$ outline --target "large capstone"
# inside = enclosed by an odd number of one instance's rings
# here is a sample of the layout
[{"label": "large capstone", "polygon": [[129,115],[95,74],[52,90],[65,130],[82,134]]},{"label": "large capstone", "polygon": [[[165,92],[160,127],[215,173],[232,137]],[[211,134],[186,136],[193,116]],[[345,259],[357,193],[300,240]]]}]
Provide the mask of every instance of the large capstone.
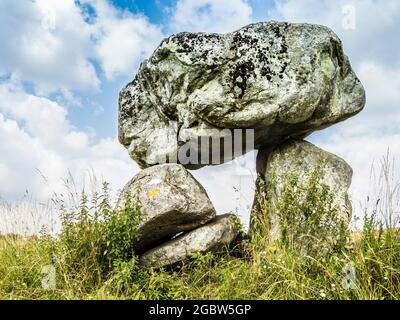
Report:
[{"label": "large capstone", "polygon": [[138,227],[139,239],[133,239],[133,246],[136,252],[142,252],[160,243],[160,242],[169,240],[177,234],[184,231],[188,231],[207,223],[215,217],[216,213],[214,208],[205,190],[183,166],[178,164],[164,164],[151,167],[141,171],[124,187],[117,205],[117,208],[123,209],[127,201],[138,200],[141,207],[141,213],[140,222]]},{"label": "large capstone", "polygon": [[[223,162],[254,148],[272,148],[291,137],[302,138],[316,130],[321,129],[348,118],[361,111],[365,103],[364,89],[352,69],[338,37],[327,27],[309,24],[293,24],[273,21],[252,24],[234,32],[225,34],[205,33],[179,33],[164,40],[149,59],[143,62],[135,79],[122,90],[119,101],[119,140],[128,150],[132,158],[143,168],[159,163],[177,162],[191,168]],[[232,139],[233,129],[248,129],[253,131],[233,139],[236,146],[240,145],[239,150],[220,152],[218,144]],[[212,137],[215,141],[204,142],[206,137]]]},{"label": "large capstone", "polygon": [[344,160],[303,140],[289,140],[272,151],[259,152],[257,162],[258,177],[256,194],[252,212],[250,233],[264,232],[266,236],[272,240],[281,240],[301,249],[305,254],[312,254],[325,253],[346,236],[347,227],[351,218],[352,208],[348,193],[352,177],[352,169]]},{"label": "large capstone", "polygon": [[186,233],[143,254],[140,258],[140,264],[144,267],[149,267],[160,268],[165,266],[172,265],[178,262],[186,260],[192,257],[197,253],[204,253],[210,251],[215,252],[232,243],[237,237],[241,230],[236,216],[230,214],[218,216],[211,222],[190,232]]}]

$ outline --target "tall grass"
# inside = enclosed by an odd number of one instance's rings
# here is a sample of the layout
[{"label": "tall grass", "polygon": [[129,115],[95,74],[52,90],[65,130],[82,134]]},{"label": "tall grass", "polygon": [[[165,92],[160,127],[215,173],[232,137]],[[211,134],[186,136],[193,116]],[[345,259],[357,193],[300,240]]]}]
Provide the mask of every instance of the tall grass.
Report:
[{"label": "tall grass", "polygon": [[[126,200],[128,204],[125,210],[114,210],[108,185],[104,184],[89,194],[71,189],[69,195],[59,196],[52,202],[60,214],[61,228],[57,234],[44,230],[36,236],[5,235],[0,238],[0,299],[400,299],[400,232],[397,228],[399,219],[399,185],[390,179],[394,168],[386,156],[382,164],[381,185],[378,193],[379,199],[369,199],[370,206],[365,212],[363,228],[360,232],[350,234],[345,241],[330,254],[319,255],[307,254],[284,241],[270,241],[267,231],[257,233],[252,237],[237,244],[235,248],[225,248],[221,252],[199,254],[175,268],[157,270],[140,268],[137,257],[131,247],[131,239],[137,235],[136,227],[140,218],[140,205],[135,197]],[[317,196],[311,197],[305,209],[312,205],[319,206],[330,201],[329,192],[319,188],[312,181],[308,186]],[[56,271],[56,287],[50,290],[43,288],[43,266],[53,265]],[[298,195],[288,187],[281,199],[283,205],[296,203]],[[355,286],[345,287],[348,268],[355,269]],[[268,208],[266,204],[259,209],[268,214]],[[266,220],[261,219],[258,223],[267,227]],[[290,183],[297,183],[294,175]],[[268,217],[260,213],[260,217]]]},{"label": "tall grass", "polygon": [[319,164],[310,174],[309,179],[303,182],[296,170],[278,178],[273,169],[267,183],[263,179],[259,179],[257,204],[252,221],[252,236],[258,238],[267,238],[266,235],[270,235],[269,243],[277,240],[284,246],[295,250],[306,256],[324,255],[337,247],[343,247],[348,232],[346,224],[347,220],[347,214],[342,212],[334,202],[335,196],[328,186],[322,182],[322,169]]},{"label": "tall grass", "polygon": [[26,193],[23,197],[12,202],[7,201],[0,199],[0,234],[17,234],[25,237],[40,234],[40,232],[45,230],[52,233],[56,232],[58,217],[58,212],[52,201],[41,202],[34,199],[32,195]]},{"label": "tall grass", "polygon": [[386,229],[395,228],[400,226],[400,168],[397,168],[395,159],[390,157],[389,150],[386,155],[382,157],[377,168],[374,163],[371,170],[371,181],[375,187],[374,189],[373,196],[367,198],[367,202],[365,214],[368,215],[373,215],[381,221]]}]

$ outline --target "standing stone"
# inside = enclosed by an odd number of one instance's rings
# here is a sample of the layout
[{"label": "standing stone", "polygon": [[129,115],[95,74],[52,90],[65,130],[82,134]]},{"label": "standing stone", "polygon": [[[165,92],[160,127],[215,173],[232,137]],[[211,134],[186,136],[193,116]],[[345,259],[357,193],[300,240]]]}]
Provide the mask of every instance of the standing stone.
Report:
[{"label": "standing stone", "polygon": [[[352,211],[351,204],[349,200],[348,191],[352,177],[352,169],[344,160],[315,146],[308,142],[301,140],[290,140],[272,151],[259,153],[257,161],[259,175],[255,200],[253,207],[251,232],[259,232],[253,219],[257,218],[267,222],[267,229],[272,240],[290,238],[300,244],[308,241],[305,246],[311,243],[316,246],[320,246],[321,251],[327,250],[340,239],[350,220]],[[312,187],[313,178],[318,177],[314,187]],[[262,217],[263,211],[266,216]]]},{"label": "standing stone", "polygon": [[160,241],[168,240],[180,232],[191,230],[208,222],[214,218],[216,214],[215,210],[204,188],[195,179],[182,165],[174,164],[164,164],[151,167],[141,171],[124,187],[117,205],[118,208],[123,208],[127,194],[134,196],[136,192],[141,205],[141,217],[138,229],[140,236],[139,240],[134,242],[134,249],[138,252],[142,252],[160,243]]},{"label": "standing stone", "polygon": [[212,222],[180,236],[153,249],[143,254],[140,258],[140,264],[144,267],[149,267],[160,268],[165,266],[172,265],[176,263],[190,258],[195,254],[200,252],[202,253],[210,251],[215,252],[219,250],[225,245],[231,244],[239,234],[240,230],[240,225],[234,215],[230,214],[217,216]]},{"label": "standing stone", "polygon": [[[179,33],[164,40],[149,59],[143,62],[135,79],[121,91],[119,102],[119,140],[128,150],[132,158],[143,168],[159,163],[180,162],[189,168],[197,168],[206,165],[198,160],[202,157],[196,153],[208,152],[210,148],[196,147],[197,139],[204,137],[214,137],[221,140],[231,139],[233,129],[254,129],[254,148],[273,148],[291,137],[303,138],[313,132],[349,118],[362,110],[365,103],[365,93],[363,87],[352,69],[348,59],[344,53],[340,39],[327,27],[309,24],[294,24],[272,21],[252,24],[228,34],[202,33]],[[221,154],[221,162],[232,159]],[[212,153],[219,152],[219,147],[212,147]],[[239,144],[246,140],[237,138]],[[189,140],[196,146],[190,147]],[[232,157],[243,153],[239,152]]]}]

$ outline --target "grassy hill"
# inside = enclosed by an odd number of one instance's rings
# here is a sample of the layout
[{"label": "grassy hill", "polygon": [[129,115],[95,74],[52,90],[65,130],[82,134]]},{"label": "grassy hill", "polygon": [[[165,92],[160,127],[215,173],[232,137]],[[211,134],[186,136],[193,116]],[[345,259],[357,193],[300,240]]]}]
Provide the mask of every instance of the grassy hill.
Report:
[{"label": "grassy hill", "polygon": [[[259,237],[246,241],[234,250],[225,250],[217,254],[200,254],[189,261],[173,269],[167,270],[142,270],[137,263],[137,256],[123,245],[124,236],[131,236],[123,231],[107,231],[107,226],[90,223],[83,218],[86,212],[80,212],[82,218],[76,224],[64,226],[64,230],[57,239],[44,235],[37,237],[25,238],[14,235],[0,237],[0,299],[400,299],[400,233],[398,229],[383,229],[371,219],[367,219],[363,231],[350,236],[344,246],[336,249],[332,254],[316,258],[309,256],[303,256],[279,243],[268,244],[267,239]],[[56,273],[55,289],[47,290],[42,287],[43,267],[53,265]],[[109,241],[107,232],[111,233],[118,246],[104,247],[102,241]],[[354,279],[346,280],[349,276],[351,268],[354,268]],[[113,221],[112,213],[108,213]],[[351,281],[352,286],[346,286]]]},{"label": "grassy hill", "polygon": [[[140,204],[132,199],[123,211],[112,209],[108,185],[104,184],[102,190],[94,191],[90,197],[84,193],[80,194],[75,205],[68,207],[63,199],[59,203],[59,215],[61,219],[61,231],[55,238],[44,231],[38,236],[27,237],[11,234],[0,237],[0,299],[379,299],[400,299],[400,229],[381,224],[382,217],[389,217],[389,221],[398,221],[397,193],[400,185],[384,189],[387,196],[378,201],[370,214],[364,216],[363,230],[355,233],[345,233],[344,241],[335,244],[328,253],[316,255],[317,250],[310,250],[314,254],[307,255],[297,246],[290,246],[288,241],[270,241],[267,230],[263,229],[263,215],[258,222],[260,229],[231,248],[224,248],[221,252],[200,254],[173,268],[157,270],[140,268],[137,257],[131,246],[131,240],[135,236],[140,216]],[[294,208],[298,211],[304,207],[323,208],[326,201],[316,190],[305,205],[295,207],[301,197],[295,194],[281,198],[291,203],[283,208]],[[314,242],[315,249],[319,248],[320,243]]]}]

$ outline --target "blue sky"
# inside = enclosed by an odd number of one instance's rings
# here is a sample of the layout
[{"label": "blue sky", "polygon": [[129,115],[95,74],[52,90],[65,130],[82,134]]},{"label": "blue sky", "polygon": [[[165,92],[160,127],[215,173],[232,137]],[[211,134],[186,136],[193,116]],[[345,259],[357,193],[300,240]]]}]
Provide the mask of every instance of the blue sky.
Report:
[{"label": "blue sky", "polygon": [[116,6],[122,9],[127,9],[134,13],[139,13],[145,15],[152,23],[159,24],[167,22],[166,15],[168,8],[172,8],[176,2],[172,0],[166,0],[162,1],[158,0],[147,0],[149,1],[143,0],[134,1],[128,0],[113,0],[112,3]]},{"label": "blue sky", "polygon": [[[117,112],[116,103],[118,100],[118,93],[123,86],[130,81],[134,74],[121,76],[109,82],[101,73],[101,69],[97,69],[101,80],[101,91],[93,94],[85,94],[84,98],[89,99],[97,105],[102,107],[102,112],[93,117],[93,110],[82,108],[71,108],[70,114],[70,118],[73,123],[81,127],[93,127],[96,131],[96,139],[99,139],[114,135],[116,131],[117,117]],[[141,0],[137,1],[133,0],[114,0],[110,2],[116,7],[122,10],[127,10],[133,14],[138,14],[143,15],[152,23],[160,26],[166,36],[173,33],[168,23],[170,17],[173,12],[176,1],[172,0],[160,1],[162,0]],[[274,8],[274,1],[253,0],[249,2],[253,12],[254,21],[263,20],[267,14],[268,10]],[[95,15],[94,11],[90,12]],[[94,61],[95,66],[97,61]]]},{"label": "blue sky", "polygon": [[[73,124],[81,128],[92,128],[97,132],[94,141],[115,135],[117,128],[117,105],[119,91],[124,85],[130,81],[133,76],[138,63],[135,64],[131,74],[125,74],[117,77],[111,81],[106,78],[102,72],[101,68],[96,60],[91,60],[101,82],[99,91],[95,92],[79,92],[75,93],[77,99],[82,99],[85,107],[69,108],[69,118]],[[166,36],[173,33],[168,23],[169,18],[173,12],[176,1],[172,0],[163,1],[159,0],[114,0],[109,3],[121,10],[128,11],[135,15],[142,15],[146,17],[150,23],[158,25]],[[273,1],[254,0],[248,3],[252,7],[254,21],[263,20],[269,10],[274,7]],[[48,96],[54,100],[60,97],[58,91]],[[33,92],[31,83],[24,84],[28,92]],[[90,8],[89,12],[94,20],[96,17],[96,11]],[[86,8],[91,7],[83,3],[82,6]]]},{"label": "blue sky", "polygon": [[[361,114],[348,121],[312,135],[309,139],[319,146],[344,158],[354,168],[354,177],[351,191],[355,202],[362,201],[370,191],[369,173],[372,162],[379,161],[389,148],[392,156],[400,157],[400,44],[397,40],[400,27],[400,2],[396,0],[269,0],[229,0],[79,0],[54,1],[50,0],[1,0],[0,5],[0,132],[0,196],[7,201],[18,199],[28,190],[39,199],[47,199],[55,192],[62,192],[64,179],[70,171],[77,181],[84,186],[88,170],[92,170],[100,177],[110,182],[114,189],[120,188],[139,170],[116,139],[118,93],[125,84],[132,80],[141,61],[150,55],[164,37],[182,31],[230,32],[252,22],[274,19],[278,20],[324,24],[332,28],[340,37],[351,62],[367,91],[367,106]],[[248,206],[252,200],[254,169],[250,164],[248,175],[233,174],[231,166],[226,165],[193,172],[205,186],[220,213],[236,209],[241,216],[248,216]],[[239,188],[241,192],[236,192],[233,187]]]}]

